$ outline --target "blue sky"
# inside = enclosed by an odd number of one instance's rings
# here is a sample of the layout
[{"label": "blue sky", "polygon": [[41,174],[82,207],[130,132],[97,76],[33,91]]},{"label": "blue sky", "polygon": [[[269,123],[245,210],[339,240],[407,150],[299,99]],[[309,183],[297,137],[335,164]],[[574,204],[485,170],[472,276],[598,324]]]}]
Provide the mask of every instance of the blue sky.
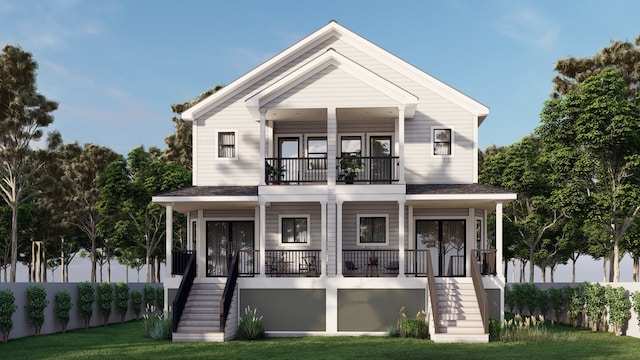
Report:
[{"label": "blue sky", "polygon": [[32,53],[39,64],[38,87],[44,95],[61,103],[52,127],[61,132],[66,142],[95,143],[125,154],[138,145],[164,147],[163,138],[173,132],[170,105],[188,100],[218,84],[227,84],[333,19],[376,44],[488,106],[492,111],[480,130],[480,145],[482,149],[491,144],[509,145],[531,132],[538,125],[539,113],[552,88],[553,67],[556,60],[569,56],[590,56],[614,39],[633,40],[640,32],[637,16],[640,11],[640,2],[633,0],[583,1],[486,1],[464,0],[430,1],[329,0],[323,1],[184,1],[148,0],[125,1],[35,0],[0,0],[0,43],[17,45]]},{"label": "blue sky", "polygon": [[[589,57],[616,39],[633,41],[640,33],[638,18],[640,3],[636,0],[540,0],[536,1],[478,0],[415,1],[345,0],[304,1],[300,0],[232,1],[105,0],[101,1],[62,0],[0,0],[0,43],[20,46],[31,53],[39,64],[38,86],[41,93],[60,103],[52,128],[59,130],[66,142],[93,143],[109,147],[124,155],[138,145],[164,147],[163,138],[173,132],[170,104],[183,102],[218,84],[227,84],[333,19],[376,44],[488,106],[491,114],[480,128],[480,147],[512,144],[533,131],[539,122],[539,113],[552,88],[553,67],[557,60],[568,56]],[[623,278],[630,274],[630,267],[623,268]],[[593,267],[595,281],[602,277]]]}]

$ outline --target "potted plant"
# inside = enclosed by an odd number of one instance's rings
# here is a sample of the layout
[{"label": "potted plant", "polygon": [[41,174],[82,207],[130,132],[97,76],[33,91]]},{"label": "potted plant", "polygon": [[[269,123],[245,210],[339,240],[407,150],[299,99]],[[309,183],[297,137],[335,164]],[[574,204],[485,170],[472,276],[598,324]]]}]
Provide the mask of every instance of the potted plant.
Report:
[{"label": "potted plant", "polygon": [[346,184],[353,184],[356,177],[363,167],[363,161],[359,151],[354,153],[351,153],[340,158],[339,167],[342,172],[339,176],[339,180],[344,180]]},{"label": "potted plant", "polygon": [[283,177],[286,172],[286,170],[285,166],[281,166],[273,165],[266,163],[266,168],[267,182],[268,182],[272,184],[279,184]]}]

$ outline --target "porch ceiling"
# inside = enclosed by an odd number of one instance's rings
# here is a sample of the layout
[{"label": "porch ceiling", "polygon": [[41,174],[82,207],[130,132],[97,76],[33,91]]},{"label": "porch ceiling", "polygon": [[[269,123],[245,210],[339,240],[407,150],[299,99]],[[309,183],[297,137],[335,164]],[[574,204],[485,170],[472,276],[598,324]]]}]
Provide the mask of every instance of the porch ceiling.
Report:
[{"label": "porch ceiling", "polygon": [[[386,119],[396,119],[398,116],[398,107],[367,107],[365,108],[337,108],[336,115],[338,121],[345,121],[363,119],[371,120]],[[266,115],[267,120],[277,121],[296,120],[308,121],[319,120],[326,121],[327,117],[326,109],[322,108],[318,109],[294,109],[272,108],[267,110]]]}]

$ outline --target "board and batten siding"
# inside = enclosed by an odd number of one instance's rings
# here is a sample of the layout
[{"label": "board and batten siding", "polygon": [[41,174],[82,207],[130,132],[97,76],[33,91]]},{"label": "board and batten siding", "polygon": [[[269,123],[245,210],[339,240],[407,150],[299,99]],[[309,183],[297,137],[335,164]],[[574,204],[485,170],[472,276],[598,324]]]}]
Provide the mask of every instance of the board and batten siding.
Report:
[{"label": "board and batten siding", "polygon": [[398,205],[394,202],[345,202],[342,209],[343,221],[342,241],[344,250],[361,248],[358,244],[358,232],[357,215],[367,215],[378,216],[388,215],[388,231],[389,237],[387,247],[394,249],[398,247]]},{"label": "board and batten siding", "polygon": [[[296,203],[272,203],[270,207],[267,207],[266,213],[265,236],[265,243],[266,249],[271,250],[277,249],[281,250],[286,249],[315,250],[320,250],[322,245],[321,238],[321,207],[319,203],[294,202]],[[310,235],[310,242],[307,244],[281,244],[280,223],[280,215],[299,216],[303,217],[309,215],[310,217],[308,226],[308,230]]]}]

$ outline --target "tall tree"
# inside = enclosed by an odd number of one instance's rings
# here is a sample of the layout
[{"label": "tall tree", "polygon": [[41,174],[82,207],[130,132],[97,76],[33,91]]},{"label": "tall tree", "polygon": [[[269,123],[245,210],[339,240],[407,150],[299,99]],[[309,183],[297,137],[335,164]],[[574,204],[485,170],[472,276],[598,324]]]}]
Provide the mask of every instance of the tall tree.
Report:
[{"label": "tall tree", "polygon": [[588,78],[562,96],[547,101],[542,113],[542,124],[537,130],[561,176],[568,180],[573,189],[582,189],[583,197],[587,198],[581,210],[586,219],[598,223],[613,239],[611,281],[619,282],[620,243],[640,214],[640,130],[640,109],[635,99],[629,100],[629,87],[624,78],[615,69],[610,68]]},{"label": "tall tree", "polygon": [[18,207],[34,193],[35,177],[42,165],[34,154],[31,144],[42,139],[44,129],[54,121],[51,112],[57,109],[58,103],[49,100],[37,91],[36,82],[37,63],[33,59],[31,53],[23,51],[20,47],[5,45],[0,56],[0,159],[2,163],[0,170],[0,194],[12,211],[12,219],[10,273],[11,281],[15,283],[16,273],[18,238]]}]

